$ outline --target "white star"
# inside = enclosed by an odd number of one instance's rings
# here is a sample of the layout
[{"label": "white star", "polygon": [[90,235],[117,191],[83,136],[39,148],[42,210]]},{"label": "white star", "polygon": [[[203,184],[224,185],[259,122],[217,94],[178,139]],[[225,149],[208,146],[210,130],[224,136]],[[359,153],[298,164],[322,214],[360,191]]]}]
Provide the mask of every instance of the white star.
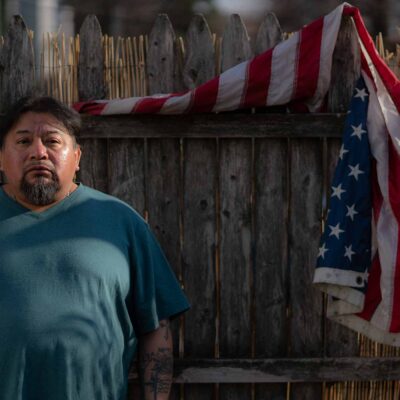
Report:
[{"label": "white star", "polygon": [[346,190],[342,189],[342,184],[340,184],[336,187],[332,186],[333,193],[332,193],[331,197],[335,197],[336,196],[340,201],[342,193],[346,192]]},{"label": "white star", "polygon": [[360,139],[358,140],[362,140],[362,138],[361,137],[363,133],[366,133],[366,131],[362,129],[362,124],[360,124],[360,125],[356,127],[352,125],[351,126],[353,130],[353,134],[352,132],[351,136],[356,136]]},{"label": "white star", "polygon": [[367,97],[368,97],[368,95],[365,90],[365,88],[361,89],[361,90],[357,88],[356,89],[357,92],[356,95],[353,97],[357,98],[361,98],[364,103],[364,98]]},{"label": "white star", "polygon": [[348,246],[345,246],[345,252],[344,257],[348,257],[349,259],[350,262],[353,254],[354,256],[355,252],[352,251],[352,245]]},{"label": "white star", "polygon": [[340,229],[340,225],[339,223],[335,226],[328,225],[331,230],[330,234],[328,235],[330,236],[334,235],[338,240],[339,238],[340,233],[344,232],[345,231]]},{"label": "white star", "polygon": [[346,205],[347,208],[347,212],[346,216],[350,217],[352,221],[353,219],[354,221],[354,215],[359,213],[355,210],[355,204],[354,204],[351,206],[350,207]]},{"label": "white star", "polygon": [[329,250],[325,247],[325,243],[323,243],[323,244],[319,249],[318,257],[322,257],[323,260],[324,258],[325,253]]},{"label": "white star", "polygon": [[359,164],[358,164],[354,166],[349,165],[349,167],[351,171],[348,175],[349,176],[354,176],[354,177],[358,182],[358,175],[362,174],[365,172],[359,169]]},{"label": "white star", "polygon": [[342,160],[345,153],[349,152],[349,150],[345,149],[343,143],[340,149],[339,159],[340,158]]}]

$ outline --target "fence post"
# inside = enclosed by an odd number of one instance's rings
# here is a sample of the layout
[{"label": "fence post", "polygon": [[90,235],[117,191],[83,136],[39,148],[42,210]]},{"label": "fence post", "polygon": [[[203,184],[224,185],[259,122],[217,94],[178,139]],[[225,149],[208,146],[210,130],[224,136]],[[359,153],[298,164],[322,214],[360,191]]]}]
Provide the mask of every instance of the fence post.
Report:
[{"label": "fence post", "polygon": [[222,72],[252,57],[252,51],[250,45],[250,40],[245,26],[241,18],[238,14],[233,14],[230,18],[229,22],[223,33],[223,37],[221,53],[221,72]]},{"label": "fence post", "polygon": [[149,94],[162,93],[169,93],[174,91],[176,47],[176,36],[173,28],[168,16],[165,14],[160,14],[157,18],[149,36],[149,46],[147,56],[147,68],[148,86]]},{"label": "fence post", "polygon": [[257,35],[256,42],[256,55],[260,54],[273,47],[277,44],[283,40],[283,36],[281,28],[278,19],[274,13],[267,13],[259,28]]},{"label": "fence post", "polygon": [[328,111],[333,112],[346,112],[348,108],[357,78],[360,76],[361,61],[360,56],[360,50],[356,33],[351,17],[343,15],[333,56],[331,76],[331,85],[328,94]]},{"label": "fence post", "polygon": [[19,14],[12,17],[5,39],[5,42],[0,54],[0,72],[1,92],[0,103],[1,111],[5,111],[8,106],[15,102],[19,98],[33,93],[35,79],[34,62],[34,56],[31,38],[29,36],[29,32],[23,19]]},{"label": "fence post", "polygon": [[79,100],[102,99],[106,97],[106,90],[104,80],[104,57],[102,43],[102,34],[101,27],[97,18],[95,15],[88,15],[85,19],[80,30],[80,50],[78,72],[78,78]]},{"label": "fence post", "polygon": [[211,33],[208,25],[203,15],[195,15],[191,21],[186,34],[186,46],[185,63],[183,71],[183,79],[187,88],[191,89],[211,79],[216,75],[215,62],[215,53]]}]

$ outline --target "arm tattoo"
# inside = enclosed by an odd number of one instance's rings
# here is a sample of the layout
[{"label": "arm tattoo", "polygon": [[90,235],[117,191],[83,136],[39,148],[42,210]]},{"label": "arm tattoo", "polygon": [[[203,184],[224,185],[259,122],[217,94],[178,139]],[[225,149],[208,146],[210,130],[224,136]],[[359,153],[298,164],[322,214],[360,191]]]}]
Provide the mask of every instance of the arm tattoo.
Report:
[{"label": "arm tattoo", "polygon": [[164,339],[167,341],[169,337],[170,331],[170,325],[169,320],[165,320],[160,322],[160,329],[163,329],[164,331]]},{"label": "arm tattoo", "polygon": [[173,357],[169,348],[159,347],[157,352],[144,353],[141,358],[141,373],[144,378],[146,369],[150,368],[150,372],[147,373],[147,379],[144,379],[143,383],[145,388],[149,388],[150,392],[154,395],[154,399],[157,399],[157,393],[168,393],[172,382],[173,364]]}]

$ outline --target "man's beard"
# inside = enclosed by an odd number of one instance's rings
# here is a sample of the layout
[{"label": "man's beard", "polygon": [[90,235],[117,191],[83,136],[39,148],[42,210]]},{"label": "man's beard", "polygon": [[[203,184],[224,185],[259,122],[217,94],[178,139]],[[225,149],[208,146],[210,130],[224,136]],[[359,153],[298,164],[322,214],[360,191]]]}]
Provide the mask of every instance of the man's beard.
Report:
[{"label": "man's beard", "polygon": [[57,175],[54,171],[51,171],[52,179],[50,180],[42,176],[36,177],[33,183],[28,182],[26,178],[26,174],[23,175],[20,185],[20,189],[29,203],[39,206],[43,206],[48,205],[54,202],[56,193],[60,190],[60,186],[59,179]]}]

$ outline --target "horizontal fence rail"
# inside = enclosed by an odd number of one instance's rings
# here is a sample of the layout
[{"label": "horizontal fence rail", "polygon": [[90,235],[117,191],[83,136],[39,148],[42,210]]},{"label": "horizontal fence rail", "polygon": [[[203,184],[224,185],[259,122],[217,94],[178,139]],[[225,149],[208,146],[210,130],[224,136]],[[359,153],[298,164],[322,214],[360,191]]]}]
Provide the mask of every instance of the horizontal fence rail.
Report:
[{"label": "horizontal fence rail", "polygon": [[[341,114],[300,115],[292,114],[239,114],[223,113],[218,115],[84,117],[83,128],[79,138],[83,151],[80,179],[84,183],[117,196],[132,205],[148,220],[192,303],[192,310],[173,324],[175,343],[175,374],[173,399],[241,399],[294,399],[303,398],[333,400],[339,398],[352,399],[351,394],[387,393],[383,399],[392,399],[398,389],[399,368],[398,350],[374,343],[324,318],[325,297],[311,285],[321,229],[329,202],[330,180],[336,164],[345,116]],[[130,376],[130,398],[135,398],[135,373]],[[368,380],[381,380],[381,386],[372,385]]]}]

